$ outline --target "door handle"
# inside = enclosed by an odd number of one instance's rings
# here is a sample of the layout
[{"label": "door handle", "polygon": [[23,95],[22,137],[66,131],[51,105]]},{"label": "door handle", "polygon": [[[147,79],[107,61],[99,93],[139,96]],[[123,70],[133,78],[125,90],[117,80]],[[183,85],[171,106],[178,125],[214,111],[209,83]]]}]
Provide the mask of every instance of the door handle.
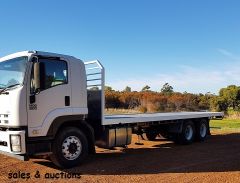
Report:
[{"label": "door handle", "polygon": [[65,96],[65,106],[70,106],[70,96]]}]

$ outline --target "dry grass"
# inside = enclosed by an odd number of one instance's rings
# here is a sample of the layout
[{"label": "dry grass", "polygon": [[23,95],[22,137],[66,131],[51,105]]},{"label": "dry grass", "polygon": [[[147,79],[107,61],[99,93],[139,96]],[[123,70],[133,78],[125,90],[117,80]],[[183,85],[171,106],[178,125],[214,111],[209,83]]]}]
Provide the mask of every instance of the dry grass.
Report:
[{"label": "dry grass", "polygon": [[224,116],[228,119],[232,119],[235,120],[236,119],[240,119],[240,112],[234,112],[234,113],[226,115]]}]

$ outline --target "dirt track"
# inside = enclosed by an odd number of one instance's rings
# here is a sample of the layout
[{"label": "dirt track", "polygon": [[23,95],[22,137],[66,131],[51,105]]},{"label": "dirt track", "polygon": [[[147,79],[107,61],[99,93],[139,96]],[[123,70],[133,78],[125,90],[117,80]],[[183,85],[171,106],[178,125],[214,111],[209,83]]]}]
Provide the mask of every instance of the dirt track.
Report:
[{"label": "dirt track", "polygon": [[[86,162],[78,167],[68,170],[58,170],[50,161],[39,159],[34,159],[28,162],[24,162],[0,155],[1,160],[0,167],[0,182],[5,181],[13,181],[32,182],[41,181],[52,182],[55,180],[65,182],[69,181],[74,182],[212,182],[240,182],[240,133],[220,133],[215,131],[212,136],[208,138],[206,142],[202,143],[197,143],[187,146],[176,145],[163,139],[159,139],[155,142],[143,141],[144,145],[138,146],[134,144],[137,140],[135,135],[132,143],[127,149],[119,148],[116,150],[111,150],[97,149],[97,154],[89,157]],[[57,179],[44,179],[45,173],[62,173],[66,174],[71,173],[81,173],[81,179],[74,178],[68,179],[63,178]],[[10,180],[8,177],[10,172],[17,173],[20,171],[23,173],[30,173],[31,178],[27,181],[20,178]],[[40,172],[41,178],[39,179],[34,177],[37,170]]]}]

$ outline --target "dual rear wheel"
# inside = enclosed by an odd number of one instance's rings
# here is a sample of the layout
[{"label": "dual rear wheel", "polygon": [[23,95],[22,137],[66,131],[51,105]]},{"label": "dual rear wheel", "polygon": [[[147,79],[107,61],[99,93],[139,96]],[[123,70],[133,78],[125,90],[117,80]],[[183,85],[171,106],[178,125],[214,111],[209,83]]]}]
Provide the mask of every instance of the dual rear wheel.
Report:
[{"label": "dual rear wheel", "polygon": [[[181,144],[191,144],[194,140],[199,141],[204,141],[206,138],[208,134],[208,121],[205,119],[201,119],[201,120],[195,123],[194,123],[191,121],[185,121],[182,126],[182,130],[181,133],[170,133],[164,132],[166,133],[160,133],[163,137],[174,141],[175,142]],[[158,133],[149,131],[147,131],[146,133],[147,139],[153,141],[157,137]]]}]

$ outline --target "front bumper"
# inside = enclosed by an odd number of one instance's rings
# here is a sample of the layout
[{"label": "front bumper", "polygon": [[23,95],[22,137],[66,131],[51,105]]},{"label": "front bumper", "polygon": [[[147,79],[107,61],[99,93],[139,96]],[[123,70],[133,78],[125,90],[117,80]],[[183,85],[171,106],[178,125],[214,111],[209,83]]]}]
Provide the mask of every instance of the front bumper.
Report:
[{"label": "front bumper", "polygon": [[[0,152],[12,156],[10,155],[22,155],[26,154],[26,146],[25,131],[0,131]],[[10,135],[19,135],[21,140],[21,151],[19,152],[14,152],[11,150],[11,146]]]}]

